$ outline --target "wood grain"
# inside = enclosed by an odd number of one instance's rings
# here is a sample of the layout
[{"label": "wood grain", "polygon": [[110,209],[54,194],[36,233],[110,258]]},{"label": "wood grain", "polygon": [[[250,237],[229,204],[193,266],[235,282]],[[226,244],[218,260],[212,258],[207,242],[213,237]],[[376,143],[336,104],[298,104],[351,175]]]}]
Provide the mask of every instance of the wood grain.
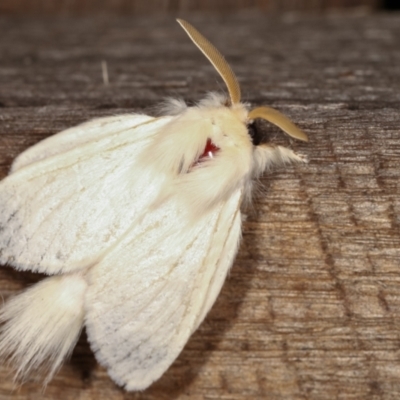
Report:
[{"label": "wood grain", "polygon": [[[187,18],[222,51],[239,77],[245,100],[257,105],[271,105],[286,113],[309,134],[310,143],[292,142],[267,124],[263,126],[271,141],[289,145],[309,158],[308,165],[291,166],[267,174],[262,180],[263,185],[244,225],[243,241],[235,265],[213,309],[174,364],[160,380],[144,392],[129,394],[115,386],[95,360],[83,336],[72,357],[42,394],[40,382],[32,380],[14,390],[9,368],[0,366],[0,399],[78,399],[82,400],[173,399],[398,399],[400,395],[400,167],[400,45],[400,16],[378,15],[359,17],[288,17],[271,19],[257,15],[242,16],[220,17],[191,16]],[[0,174],[4,177],[13,158],[30,145],[58,131],[94,117],[137,111],[152,113],[155,105],[165,96],[181,96],[193,103],[209,91],[224,88],[212,68],[171,18],[109,18],[0,19]],[[34,274],[22,274],[4,266],[0,271],[1,294],[6,297],[40,279]],[[110,85],[103,85],[101,67],[102,60],[107,61]]]},{"label": "wood grain", "polygon": [[109,14],[124,15],[163,14],[168,13],[173,14],[191,12],[209,12],[225,14],[251,9],[261,11],[265,13],[299,12],[323,12],[333,9],[337,10],[361,7],[372,9],[378,9],[382,7],[381,0],[325,0],[321,1],[311,0],[154,0],[150,1],[146,0],[23,0],[0,0],[0,13],[6,14],[29,15],[78,15]]}]

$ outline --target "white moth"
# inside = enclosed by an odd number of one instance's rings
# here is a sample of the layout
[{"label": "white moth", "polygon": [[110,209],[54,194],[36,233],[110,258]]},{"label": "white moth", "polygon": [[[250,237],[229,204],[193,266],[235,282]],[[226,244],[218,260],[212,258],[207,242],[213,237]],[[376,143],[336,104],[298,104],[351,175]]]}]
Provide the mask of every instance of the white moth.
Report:
[{"label": "white moth", "polygon": [[188,107],[182,100],[171,100],[167,107],[168,115],[157,118],[136,114],[101,118],[61,132],[26,150],[13,162],[10,175],[0,183],[0,262],[17,268],[51,275],[5,303],[0,312],[1,323],[0,354],[16,365],[16,377],[24,379],[31,371],[46,370],[46,384],[73,350],[83,326],[98,361],[106,367],[113,380],[130,391],[144,389],[161,376],[177,357],[190,336],[203,320],[215,301],[236,254],[241,233],[241,203],[250,193],[253,180],[271,165],[305,160],[290,149],[261,143],[252,121],[258,118],[268,120],[295,138],[307,141],[307,136],[279,112],[268,107],[260,107],[249,111],[248,105],[240,103],[240,88],[233,72],[217,49],[186,21],[177,20],[188,35],[210,61],[228,86],[229,98],[212,93],[194,107]]}]

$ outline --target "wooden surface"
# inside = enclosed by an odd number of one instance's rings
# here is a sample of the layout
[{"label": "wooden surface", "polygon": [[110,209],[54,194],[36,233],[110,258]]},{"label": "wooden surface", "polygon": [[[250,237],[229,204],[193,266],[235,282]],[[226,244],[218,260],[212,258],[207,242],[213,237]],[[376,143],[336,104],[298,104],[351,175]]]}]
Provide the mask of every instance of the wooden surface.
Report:
[{"label": "wooden surface", "polygon": [[[114,385],[105,372],[96,362],[83,336],[70,360],[42,394],[40,383],[31,381],[14,391],[9,369],[0,366],[0,399],[78,399],[82,400],[161,399],[398,399],[400,395],[400,104],[400,16],[290,17],[270,19],[254,15],[227,18],[187,16],[225,55],[239,78],[245,99],[257,105],[271,105],[286,113],[309,134],[310,143],[291,142],[265,123],[264,128],[274,142],[286,143],[309,158],[309,164],[288,167],[268,174],[262,179],[263,189],[244,225],[243,241],[235,264],[218,300],[203,324],[190,340],[179,358],[161,379],[144,392],[128,394]],[[154,106],[165,96],[181,96],[190,101],[198,101],[207,91],[224,88],[212,68],[171,18],[123,19],[3,19],[0,23],[0,154],[1,176],[5,176],[12,159],[28,146],[58,131],[94,117],[137,111],[151,113]],[[37,280],[35,274],[22,274],[5,267],[0,270],[0,290],[5,297]],[[102,82],[101,63],[107,61],[110,83],[106,87]]]},{"label": "wooden surface", "polygon": [[365,7],[373,9],[382,8],[382,0],[283,0],[151,0],[51,0],[0,0],[0,13],[25,15],[29,14],[44,15],[70,15],[117,14],[121,15],[134,14],[159,14],[169,13],[173,15],[179,12],[190,12],[197,11],[229,14],[238,10],[255,9],[265,12],[277,13],[291,11],[322,12],[332,9],[341,9],[359,7]]}]

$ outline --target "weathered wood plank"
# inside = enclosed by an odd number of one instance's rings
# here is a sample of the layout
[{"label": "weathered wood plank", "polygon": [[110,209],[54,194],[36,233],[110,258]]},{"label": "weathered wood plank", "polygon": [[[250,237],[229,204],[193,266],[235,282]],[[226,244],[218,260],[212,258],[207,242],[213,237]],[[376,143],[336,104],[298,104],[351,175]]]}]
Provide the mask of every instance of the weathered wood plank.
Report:
[{"label": "weathered wood plank", "polygon": [[143,0],[104,0],[100,2],[95,0],[0,0],[0,13],[23,15],[78,15],[109,14],[125,15],[178,13],[195,12],[231,13],[250,9],[268,13],[277,13],[297,11],[304,12],[323,12],[334,9],[338,10],[361,7],[369,9],[380,9],[383,3],[379,0],[326,0],[322,1],[308,0],[210,0],[155,0],[151,1]]},{"label": "weathered wood plank", "polygon": [[[8,368],[0,366],[0,399],[176,399],[398,399],[400,395],[400,278],[399,269],[400,247],[400,68],[400,17],[381,15],[363,17],[307,17],[275,19],[249,15],[240,17],[188,17],[226,56],[239,78],[245,99],[255,104],[269,104],[285,112],[310,135],[309,144],[293,142],[291,147],[308,156],[310,163],[270,173],[263,178],[264,190],[255,203],[244,226],[243,242],[233,269],[213,309],[172,367],[160,380],[143,393],[127,394],[115,386],[95,360],[85,340],[81,340],[71,360],[42,394],[40,383],[30,382],[13,392]],[[49,135],[93,117],[136,111],[152,113],[152,107],[164,97],[172,95],[195,101],[209,91],[223,87],[213,70],[172,19],[159,18],[55,19],[4,19],[0,20],[0,174],[4,177],[12,159],[28,146]],[[33,274],[22,274],[3,267],[0,271],[0,290],[4,297],[39,279]],[[101,60],[107,61],[110,79],[108,87],[102,83]],[[289,143],[278,131],[264,125],[274,142]]]}]

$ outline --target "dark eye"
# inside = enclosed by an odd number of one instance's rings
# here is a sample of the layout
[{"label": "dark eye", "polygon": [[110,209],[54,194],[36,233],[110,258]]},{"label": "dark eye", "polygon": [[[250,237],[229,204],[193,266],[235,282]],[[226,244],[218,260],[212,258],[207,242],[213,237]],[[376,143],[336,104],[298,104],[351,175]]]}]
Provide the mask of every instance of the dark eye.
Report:
[{"label": "dark eye", "polygon": [[258,146],[263,140],[263,136],[261,132],[257,128],[256,124],[253,122],[247,126],[249,135],[250,135],[252,142],[254,146]]}]

